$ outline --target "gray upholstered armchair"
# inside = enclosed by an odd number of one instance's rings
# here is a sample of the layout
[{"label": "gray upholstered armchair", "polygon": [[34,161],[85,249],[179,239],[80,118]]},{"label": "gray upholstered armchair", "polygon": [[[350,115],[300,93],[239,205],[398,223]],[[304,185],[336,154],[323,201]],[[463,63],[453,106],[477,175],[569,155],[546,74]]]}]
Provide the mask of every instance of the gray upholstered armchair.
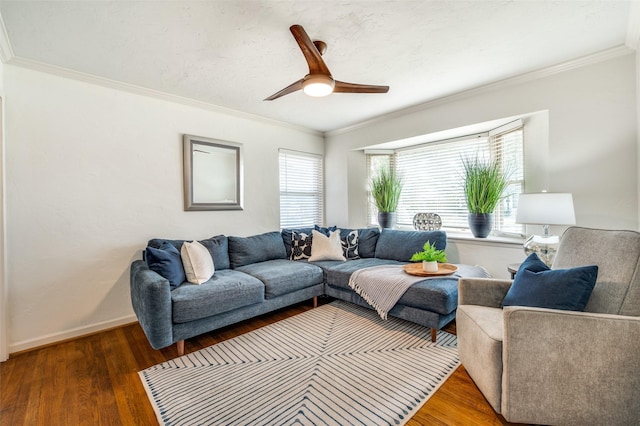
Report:
[{"label": "gray upholstered armchair", "polygon": [[493,279],[461,279],[459,283],[459,304],[457,314],[457,328],[459,356],[467,371],[493,408],[509,421],[540,424],[569,425],[640,425],[640,232],[601,230],[571,227],[564,233],[552,270],[595,264],[599,267],[597,281],[584,312],[512,306],[501,308],[502,301],[512,282]]}]

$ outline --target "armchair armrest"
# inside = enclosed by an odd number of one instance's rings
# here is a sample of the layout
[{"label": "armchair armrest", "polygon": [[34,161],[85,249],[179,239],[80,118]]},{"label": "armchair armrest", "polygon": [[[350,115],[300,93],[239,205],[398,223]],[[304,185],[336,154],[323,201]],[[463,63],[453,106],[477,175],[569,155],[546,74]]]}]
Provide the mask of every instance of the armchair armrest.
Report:
[{"label": "armchair armrest", "polygon": [[458,305],[478,305],[497,308],[501,307],[502,302],[510,287],[513,281],[487,278],[460,278],[458,285]]},{"label": "armchair armrest", "polygon": [[520,307],[509,307],[504,309],[503,371],[502,388],[502,413],[508,421],[517,422],[551,424],[635,424],[640,416],[640,317]]},{"label": "armchair armrest", "polygon": [[132,305],[141,326],[153,348],[158,349],[169,346],[173,343],[172,310],[172,305],[169,281],[155,272],[149,269],[145,261],[137,260],[132,263],[130,273],[130,285]]}]

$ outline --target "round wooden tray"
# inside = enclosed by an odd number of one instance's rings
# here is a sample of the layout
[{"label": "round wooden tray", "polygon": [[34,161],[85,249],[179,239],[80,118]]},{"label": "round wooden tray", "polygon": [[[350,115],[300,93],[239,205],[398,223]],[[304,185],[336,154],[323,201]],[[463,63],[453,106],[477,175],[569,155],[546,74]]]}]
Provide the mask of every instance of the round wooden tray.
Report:
[{"label": "round wooden tray", "polygon": [[410,275],[421,276],[427,276],[448,275],[453,273],[459,269],[455,265],[447,263],[438,263],[438,272],[427,272],[422,269],[422,262],[408,264],[403,266],[404,271]]}]

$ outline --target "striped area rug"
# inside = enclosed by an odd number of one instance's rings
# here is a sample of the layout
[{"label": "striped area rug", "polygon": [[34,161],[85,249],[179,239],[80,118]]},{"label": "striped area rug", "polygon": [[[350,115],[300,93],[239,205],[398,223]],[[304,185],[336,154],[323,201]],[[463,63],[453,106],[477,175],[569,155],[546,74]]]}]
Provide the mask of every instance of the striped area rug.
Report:
[{"label": "striped area rug", "polygon": [[404,425],[459,365],[455,336],[439,330],[436,343],[431,343],[428,329],[419,325],[391,317],[384,322],[374,311],[341,301],[328,304],[204,349],[144,370],[139,373],[161,425]]}]

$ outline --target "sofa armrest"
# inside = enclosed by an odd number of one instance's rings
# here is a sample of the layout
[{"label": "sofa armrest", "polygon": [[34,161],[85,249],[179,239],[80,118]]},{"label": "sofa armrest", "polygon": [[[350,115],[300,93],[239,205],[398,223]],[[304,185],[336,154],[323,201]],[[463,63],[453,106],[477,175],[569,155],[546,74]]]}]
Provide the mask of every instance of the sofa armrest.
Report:
[{"label": "sofa armrest", "polygon": [[169,281],[155,272],[149,269],[145,261],[137,260],[132,263],[130,273],[130,285],[132,305],[141,326],[153,348],[158,349],[169,346],[173,343],[172,312],[172,305]]},{"label": "sofa armrest", "polygon": [[502,302],[512,283],[510,280],[506,280],[487,278],[460,278],[458,285],[458,305],[478,305],[497,308],[501,307]]},{"label": "sofa armrest", "polygon": [[508,421],[541,424],[635,424],[640,417],[640,317],[625,316],[522,307],[509,307],[504,309],[503,317],[504,321],[502,399],[502,413]]}]

